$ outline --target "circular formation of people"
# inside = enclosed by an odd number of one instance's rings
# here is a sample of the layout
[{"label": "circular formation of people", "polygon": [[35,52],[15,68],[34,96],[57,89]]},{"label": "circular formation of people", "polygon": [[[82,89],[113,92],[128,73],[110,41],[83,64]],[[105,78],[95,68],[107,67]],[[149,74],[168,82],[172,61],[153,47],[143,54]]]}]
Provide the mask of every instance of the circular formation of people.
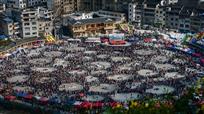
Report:
[{"label": "circular formation of people", "polygon": [[25,53],[3,61],[0,67],[1,86],[0,88],[7,90],[2,94],[11,94],[16,91],[20,91],[32,93],[34,95],[49,98],[55,95],[62,99],[72,96],[76,96],[82,93],[86,96],[79,98],[79,100],[90,101],[102,101],[106,99],[122,102],[136,99],[140,99],[145,96],[151,95],[152,96],[159,97],[167,94],[180,95],[189,84],[195,82],[197,78],[195,73],[203,69],[202,67],[197,68],[190,62],[186,56],[180,53],[169,51],[163,48],[158,48],[149,46],[145,46],[142,44],[136,44],[129,46],[120,47],[114,46],[104,46],[93,43],[85,44],[87,43],[82,43],[64,42],[64,43],[29,49],[25,49]]}]

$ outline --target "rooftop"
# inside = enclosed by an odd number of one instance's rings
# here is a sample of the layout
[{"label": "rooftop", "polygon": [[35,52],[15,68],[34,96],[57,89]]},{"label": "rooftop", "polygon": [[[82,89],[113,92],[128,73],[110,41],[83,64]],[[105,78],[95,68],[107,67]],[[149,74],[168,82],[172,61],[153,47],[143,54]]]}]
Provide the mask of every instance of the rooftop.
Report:
[{"label": "rooftop", "polygon": [[86,24],[99,23],[105,23],[117,21],[114,19],[108,18],[102,17],[104,18],[96,18],[88,19],[74,20],[69,20],[69,23],[72,25],[81,25]]}]

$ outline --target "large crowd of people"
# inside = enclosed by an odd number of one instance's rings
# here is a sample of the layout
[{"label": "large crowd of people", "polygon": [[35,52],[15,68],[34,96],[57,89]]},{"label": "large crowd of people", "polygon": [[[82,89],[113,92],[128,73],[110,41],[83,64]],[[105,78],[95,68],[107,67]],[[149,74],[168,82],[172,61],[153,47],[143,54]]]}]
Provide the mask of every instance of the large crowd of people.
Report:
[{"label": "large crowd of people", "polygon": [[[110,97],[120,93],[124,95],[131,93],[130,95],[138,95],[138,97],[127,97],[126,100],[132,100],[136,98],[140,99],[146,96],[161,97],[166,94],[172,93],[172,95],[179,96],[185,93],[185,89],[195,82],[199,77],[196,72],[203,71],[203,67],[193,63],[190,57],[178,52],[172,52],[162,47],[144,46],[142,42],[124,47],[118,47],[104,46],[94,43],[78,43],[65,41],[60,44],[49,45],[37,48],[29,49],[24,49],[12,57],[10,57],[2,61],[0,67],[0,95],[3,96],[14,95],[18,92],[33,94],[31,95],[50,99],[57,96],[64,104],[67,99],[73,99],[77,101],[86,101],[91,99],[84,99],[85,96],[98,95],[104,98],[98,100],[107,101],[116,100]],[[93,96],[92,101],[96,101]],[[116,99],[120,101],[120,97]]]}]

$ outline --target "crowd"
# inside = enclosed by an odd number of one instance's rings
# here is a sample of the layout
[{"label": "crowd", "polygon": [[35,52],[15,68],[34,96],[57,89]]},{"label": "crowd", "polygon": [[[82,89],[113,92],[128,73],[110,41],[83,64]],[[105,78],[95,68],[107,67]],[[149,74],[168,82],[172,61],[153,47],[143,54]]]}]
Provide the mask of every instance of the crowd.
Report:
[{"label": "crowd", "polygon": [[[93,43],[76,43],[64,41],[62,44],[49,45],[33,49],[25,49],[23,53],[22,52],[1,62],[0,69],[0,95],[4,96],[13,95],[17,92],[23,92],[31,94],[34,96],[42,97],[50,99],[56,97],[65,103],[69,99],[73,99],[77,101],[83,101],[82,96],[93,95],[99,95],[105,97],[104,101],[113,101],[109,96],[118,93],[137,93],[142,95],[141,98],[146,96],[161,97],[169,92],[162,90],[158,90],[161,88],[156,88],[155,91],[162,92],[163,94],[146,93],[146,89],[152,89],[154,85],[159,86],[161,85],[175,89],[171,93],[171,94],[179,97],[180,95],[185,94],[185,91],[189,84],[193,84],[198,79],[197,72],[204,70],[202,67],[191,62],[191,58],[179,52],[172,52],[163,48],[157,48],[150,46],[144,46],[142,42],[126,47],[108,47]],[[99,85],[104,84],[115,85],[113,89],[109,89],[112,87],[102,88],[108,92],[92,91],[89,89]],[[111,80],[106,77],[111,76],[119,74],[122,76],[130,75],[132,77],[123,80],[117,79],[119,80],[113,79]],[[8,78],[22,75],[27,76],[22,82],[22,80],[14,79],[17,80],[9,83]],[[169,64],[175,67],[172,68],[162,68],[158,69],[157,64]],[[81,89],[77,87],[66,87],[60,85],[74,83],[80,85]],[[153,75],[149,72],[144,73],[143,75],[139,75],[137,71],[147,69],[153,72]],[[177,72],[175,76],[169,77],[165,77],[165,73]],[[159,56],[166,58],[164,61],[156,60],[154,59]],[[54,65],[57,59],[63,61],[62,64]],[[91,81],[87,81],[87,76],[91,76],[91,80],[93,77],[95,80]],[[121,60],[113,60],[113,57],[121,57]],[[34,64],[30,61],[38,59],[40,60]],[[104,64],[91,64],[94,62],[104,62]],[[136,83],[141,83],[136,88],[132,87]],[[41,70],[32,70],[35,68],[41,68]],[[99,55],[106,55],[103,57],[96,57]],[[144,52],[138,54],[138,52],[143,50]],[[181,75],[184,77],[177,77],[177,75]],[[31,54],[31,52],[35,52],[37,54]],[[65,89],[59,89],[60,86]],[[148,53],[144,54],[146,50]],[[130,59],[124,59],[125,57]],[[47,61],[41,59],[46,59]]]}]

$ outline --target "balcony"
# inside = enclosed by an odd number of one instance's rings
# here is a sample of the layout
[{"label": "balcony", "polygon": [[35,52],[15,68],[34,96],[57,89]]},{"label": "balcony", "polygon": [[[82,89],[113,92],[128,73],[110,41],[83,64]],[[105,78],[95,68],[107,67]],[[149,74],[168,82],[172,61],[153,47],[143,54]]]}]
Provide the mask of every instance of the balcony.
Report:
[{"label": "balcony", "polygon": [[14,26],[14,29],[19,29],[21,27],[17,26]]},{"label": "balcony", "polygon": [[115,29],[117,27],[113,26],[108,26],[104,27],[104,29]]},{"label": "balcony", "polygon": [[86,30],[84,29],[73,29],[74,32],[84,32]]},{"label": "balcony", "polygon": [[14,32],[15,35],[20,34],[20,33],[21,32],[18,31]]},{"label": "balcony", "polygon": [[14,25],[19,25],[19,22],[14,22]]}]

